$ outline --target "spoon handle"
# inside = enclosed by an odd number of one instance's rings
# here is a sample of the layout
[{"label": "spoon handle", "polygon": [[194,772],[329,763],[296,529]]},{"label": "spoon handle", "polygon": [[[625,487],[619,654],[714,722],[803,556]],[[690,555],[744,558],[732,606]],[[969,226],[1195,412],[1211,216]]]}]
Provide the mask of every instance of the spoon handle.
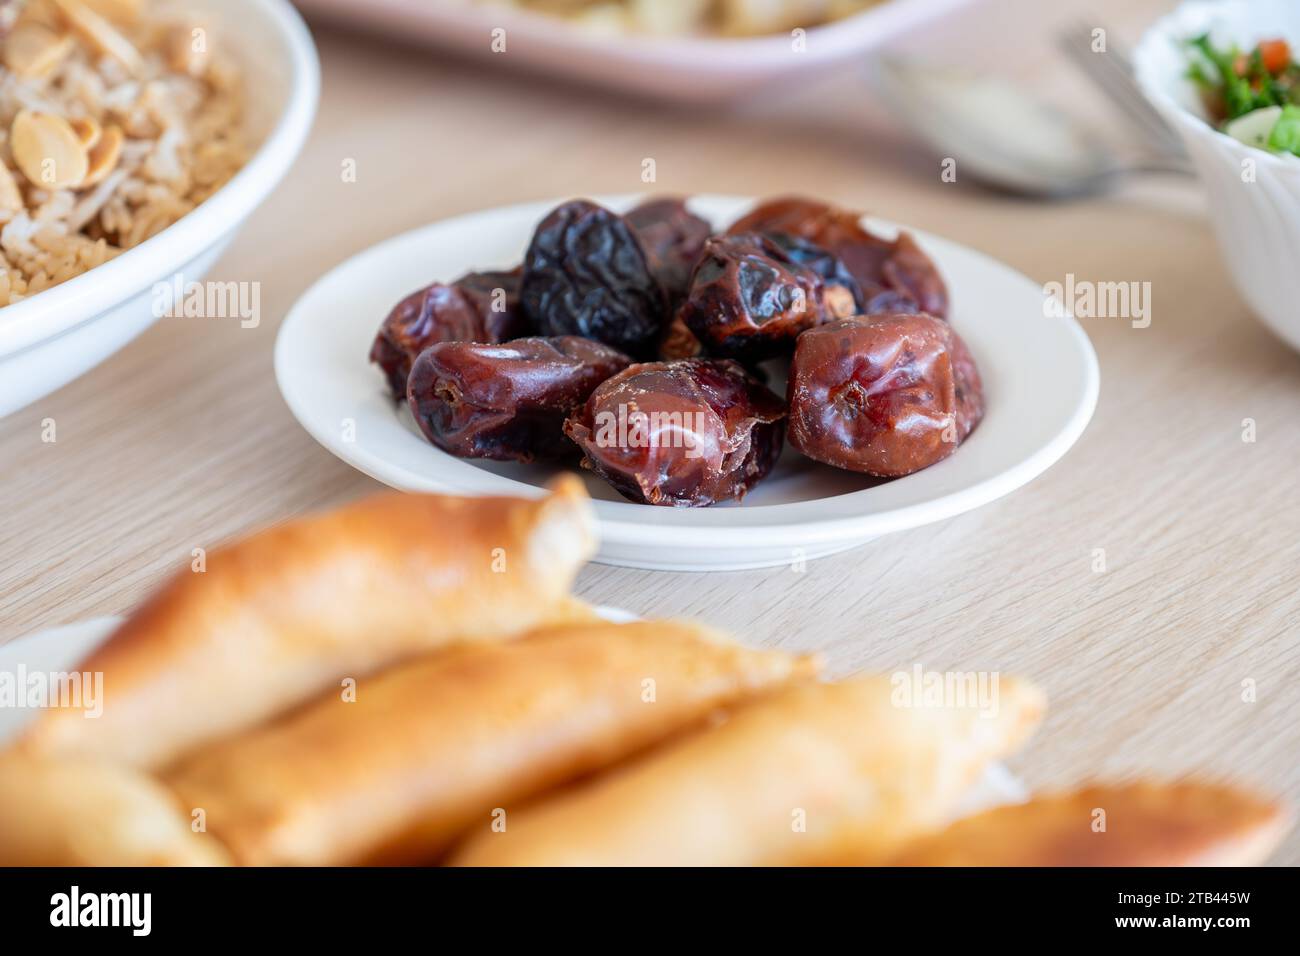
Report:
[{"label": "spoon handle", "polygon": [[1144,155],[1137,158],[1123,168],[1124,173],[1133,173],[1174,174],[1186,176],[1195,176],[1195,171],[1185,154],[1181,155],[1154,154]]},{"label": "spoon handle", "polygon": [[[1100,51],[1093,46],[1093,28],[1080,24],[1061,33],[1057,38],[1060,48],[1092,83],[1118,107],[1124,116],[1141,135],[1145,145],[1156,154],[1182,160],[1186,168],[1186,154],[1179,136],[1146,100],[1134,77],[1131,62],[1125,51],[1114,42],[1113,31],[1102,29],[1107,45]],[[1168,171],[1191,171],[1187,168]]]}]

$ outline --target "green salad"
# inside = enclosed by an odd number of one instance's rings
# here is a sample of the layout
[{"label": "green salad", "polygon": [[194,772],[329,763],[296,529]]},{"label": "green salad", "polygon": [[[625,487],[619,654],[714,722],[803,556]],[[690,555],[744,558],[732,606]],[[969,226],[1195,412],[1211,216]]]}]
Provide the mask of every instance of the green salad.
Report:
[{"label": "green salad", "polygon": [[1286,39],[1263,40],[1247,52],[1234,45],[1217,49],[1206,34],[1188,41],[1192,58],[1188,75],[1201,91],[1207,108],[1225,133],[1247,144],[1275,152],[1300,156],[1300,63],[1296,62]]}]

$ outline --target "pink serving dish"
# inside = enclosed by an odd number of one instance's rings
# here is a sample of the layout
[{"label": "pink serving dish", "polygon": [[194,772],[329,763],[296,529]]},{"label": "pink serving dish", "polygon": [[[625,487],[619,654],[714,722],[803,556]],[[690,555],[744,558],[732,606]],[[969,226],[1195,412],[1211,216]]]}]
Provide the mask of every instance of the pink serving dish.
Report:
[{"label": "pink serving dish", "polygon": [[[808,29],[798,45],[789,33],[749,38],[698,36],[664,37],[630,34],[608,35],[592,33],[563,20],[506,6],[451,0],[296,0],[305,13],[468,55],[496,58],[514,66],[631,93],[677,101],[715,102],[733,99],[760,84],[812,74],[850,60],[969,4],[974,0],[889,0],[845,19]],[[505,30],[505,53],[493,53],[494,30]]]}]

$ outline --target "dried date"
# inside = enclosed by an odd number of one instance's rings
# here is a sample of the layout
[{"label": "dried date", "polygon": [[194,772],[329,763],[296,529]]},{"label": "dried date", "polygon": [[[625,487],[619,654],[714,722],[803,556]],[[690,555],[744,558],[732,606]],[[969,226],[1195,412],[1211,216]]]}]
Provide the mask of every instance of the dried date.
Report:
[{"label": "dried date", "polygon": [[945,322],[929,315],[902,313],[830,322],[801,335],[791,365],[788,383],[790,444],[809,457],[840,468],[883,477],[898,477],[918,471],[948,456],[975,426],[983,415],[983,394],[978,372],[966,346]]},{"label": "dried date", "polygon": [[690,212],[681,198],[656,198],[642,203],[627,213],[625,218],[635,231],[648,258],[650,268],[665,290],[670,311],[674,311],[685,296],[692,271],[713,231],[710,223]]},{"label": "dried date", "polygon": [[704,357],[705,352],[702,344],[678,313],[666,325],[660,341],[657,354],[659,359],[665,361],[672,361],[689,358]]},{"label": "dried date", "polygon": [[857,281],[867,306],[881,293],[888,291],[911,300],[917,309],[942,318],[947,318],[949,303],[946,286],[934,263],[909,234],[903,231],[892,241],[872,234],[861,225],[859,215],[818,201],[796,197],[786,197],[765,202],[732,225],[729,232],[735,234],[756,231],[795,235],[811,241],[833,253]]},{"label": "dried date", "polygon": [[690,291],[678,314],[710,354],[752,362],[790,353],[799,334],[828,317],[823,279],[815,271],[797,262],[774,240],[756,232],[709,239],[692,276]]},{"label": "dried date", "polygon": [[408,403],[419,427],[434,445],[451,454],[463,457],[521,461],[569,457],[577,451],[563,433],[564,419],[584,402],[600,383],[630,365],[631,359],[605,344],[575,336],[519,338],[503,344],[448,342],[432,345],[415,360],[408,381]]},{"label": "dried date", "polygon": [[983,417],[985,408],[982,380],[973,356],[964,340],[953,330],[951,334],[951,345],[950,358],[953,367],[954,387],[956,406],[957,440],[959,444],[966,439]]},{"label": "dried date", "polygon": [[741,497],[770,471],[781,451],[785,413],[783,401],[730,360],[691,359],[675,362],[634,365],[604,382],[565,424],[565,432],[584,451],[584,463],[630,500],[658,505],[703,506]]},{"label": "dried date", "polygon": [[792,261],[812,270],[822,278],[825,289],[825,312],[829,318],[844,318],[862,314],[868,304],[856,280],[838,256],[808,240],[796,235],[776,232],[766,236],[780,247]]},{"label": "dried date", "polygon": [[434,283],[405,297],[385,318],[371,349],[370,360],[382,367],[395,401],[404,400],[411,363],[423,350],[433,344],[446,341],[501,342],[527,334],[528,326],[519,304],[520,270],[509,272],[472,272],[451,283]]},{"label": "dried date", "polygon": [[667,316],[667,298],[661,283],[652,273],[647,255],[632,227],[623,217],[586,200],[574,200],[557,207],[537,227],[525,257],[520,298],[524,311],[542,335],[580,335],[601,341],[637,357],[652,354]]}]

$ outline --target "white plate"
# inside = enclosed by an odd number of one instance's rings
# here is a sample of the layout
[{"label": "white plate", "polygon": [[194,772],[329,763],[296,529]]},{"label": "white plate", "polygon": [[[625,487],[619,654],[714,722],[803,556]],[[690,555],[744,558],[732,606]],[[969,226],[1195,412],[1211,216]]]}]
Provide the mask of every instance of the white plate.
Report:
[{"label": "white plate", "polygon": [[[28,673],[59,673],[71,670],[88,654],[105,641],[122,619],[115,617],[104,617],[39,632],[0,646],[0,673],[16,674],[20,665]],[[1001,764],[992,764],[987,770],[982,780],[963,798],[956,813],[958,817],[997,805],[1024,801],[1027,794],[1022,782]],[[34,711],[18,708],[0,708],[0,748],[10,741],[26,723],[34,717]],[[597,612],[606,619],[619,623],[638,619],[637,614],[613,607],[597,607]]]},{"label": "white plate", "polygon": [[[946,277],[953,301],[952,323],[967,341],[985,379],[986,418],[951,457],[914,475],[884,483],[811,462],[788,448],[776,468],[744,501],[700,509],[659,507],[628,502],[598,478],[585,473],[601,526],[600,562],[647,569],[705,571],[774,566],[845,550],[884,534],[941,520],[983,505],[1030,481],[1061,457],[1078,438],[1092,415],[1098,392],[1098,361],[1084,332],[1072,318],[1046,317],[1041,286],[980,253],[924,233],[915,233]],[[471,269],[512,267],[519,261],[535,225],[556,202],[546,202],[494,209],[440,222],[385,241],[343,263],[314,284],[293,307],[279,331],[275,354],[276,376],[287,404],[304,428],[329,450],[358,469],[396,488],[421,492],[533,495],[557,469],[456,459],[424,440],[404,406],[395,409],[378,368],[368,363],[369,346],[384,315],[403,295],[436,279],[452,279]],[[719,226],[730,222],[754,201],[727,197],[696,197],[690,207]],[[628,208],[639,196],[598,199],[614,209]],[[873,229],[894,228],[871,219]]]},{"label": "white plate", "polygon": [[[641,34],[602,34],[584,30],[562,19],[494,4],[417,0],[296,0],[304,10],[411,41],[427,42],[458,53],[482,58],[494,68],[517,66],[610,89],[681,101],[716,102],[753,94],[757,84],[816,72],[860,56],[909,31],[950,14],[974,0],[889,0],[858,14],[807,30],[801,46],[794,43],[790,31],[764,36],[737,38],[701,36],[649,36]],[[493,52],[494,30],[505,39],[505,51]]]}]

